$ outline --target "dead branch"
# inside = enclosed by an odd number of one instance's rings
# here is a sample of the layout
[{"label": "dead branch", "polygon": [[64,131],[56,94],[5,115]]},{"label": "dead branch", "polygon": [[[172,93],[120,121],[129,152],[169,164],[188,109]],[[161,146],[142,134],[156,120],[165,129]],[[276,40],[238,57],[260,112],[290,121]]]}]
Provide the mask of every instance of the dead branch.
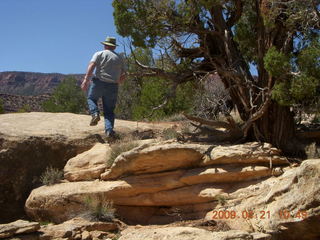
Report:
[{"label": "dead branch", "polygon": [[263,116],[268,108],[271,101],[271,99],[269,95],[266,100],[258,111],[253,114],[249,120],[243,125],[242,130],[245,138],[246,136],[247,138],[248,131],[254,122]]},{"label": "dead branch", "polygon": [[192,121],[198,122],[198,123],[209,126],[217,128],[224,128],[228,130],[234,130],[234,126],[232,126],[232,124],[226,122],[220,121],[216,121],[208,120],[201,118],[189,115],[184,113],[183,115],[188,119]]}]

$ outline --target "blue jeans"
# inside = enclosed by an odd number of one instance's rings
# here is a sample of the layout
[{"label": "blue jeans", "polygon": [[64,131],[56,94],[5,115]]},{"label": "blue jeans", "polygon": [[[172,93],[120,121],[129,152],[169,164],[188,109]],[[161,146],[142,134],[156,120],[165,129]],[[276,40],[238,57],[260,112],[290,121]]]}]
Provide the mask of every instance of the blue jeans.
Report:
[{"label": "blue jeans", "polygon": [[97,114],[99,114],[99,111],[97,103],[99,98],[101,97],[102,98],[104,118],[105,120],[105,132],[112,132],[114,127],[114,123],[115,117],[114,111],[116,104],[118,92],[118,84],[112,83],[103,82],[96,78],[93,78],[92,82],[89,87],[87,100],[90,114],[92,115]]}]

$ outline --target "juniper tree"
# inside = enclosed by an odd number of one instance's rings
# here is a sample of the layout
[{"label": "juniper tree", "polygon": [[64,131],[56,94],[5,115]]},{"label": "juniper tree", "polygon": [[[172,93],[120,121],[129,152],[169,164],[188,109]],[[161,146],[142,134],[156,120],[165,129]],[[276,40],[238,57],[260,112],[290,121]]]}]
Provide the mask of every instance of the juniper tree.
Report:
[{"label": "juniper tree", "polygon": [[[290,109],[290,105],[296,102],[312,102],[316,94],[316,89],[319,84],[319,26],[320,28],[319,0],[166,0],[113,0],[114,15],[118,33],[123,36],[132,39],[134,45],[141,47],[162,47],[164,51],[172,53],[176,56],[171,63],[176,67],[169,71],[160,68],[140,66],[154,74],[167,78],[175,85],[188,81],[194,81],[210,73],[218,73],[229,93],[245,124],[242,128],[244,136],[248,139],[259,140],[272,143],[276,146],[284,148],[294,135],[295,129],[293,113]],[[255,78],[250,71],[250,64],[258,70]]]}]

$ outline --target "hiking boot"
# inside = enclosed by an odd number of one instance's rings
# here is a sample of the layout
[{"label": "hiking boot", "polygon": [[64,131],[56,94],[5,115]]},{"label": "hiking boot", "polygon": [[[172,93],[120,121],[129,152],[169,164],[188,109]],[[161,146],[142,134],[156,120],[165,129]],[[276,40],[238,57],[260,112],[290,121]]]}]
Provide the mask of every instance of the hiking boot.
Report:
[{"label": "hiking boot", "polygon": [[94,114],[96,115],[92,115],[92,120],[91,118],[90,126],[94,126],[97,125],[100,120],[100,118],[99,114]]},{"label": "hiking boot", "polygon": [[111,142],[115,141],[115,139],[116,141],[118,137],[117,136],[115,132],[114,131],[108,132],[110,131],[106,132],[106,136],[108,141]]}]

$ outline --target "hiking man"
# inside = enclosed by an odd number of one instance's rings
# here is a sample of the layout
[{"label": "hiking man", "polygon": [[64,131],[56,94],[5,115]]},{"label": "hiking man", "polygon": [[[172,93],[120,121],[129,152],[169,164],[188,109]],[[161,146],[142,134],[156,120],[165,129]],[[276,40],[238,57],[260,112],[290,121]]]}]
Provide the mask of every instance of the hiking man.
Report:
[{"label": "hiking man", "polygon": [[[126,72],[124,61],[122,57],[114,51],[116,47],[116,39],[113,37],[107,37],[105,41],[101,42],[104,46],[104,50],[96,52],[93,56],[88,66],[87,71],[81,86],[82,90],[86,91],[90,83],[87,98],[89,110],[92,117],[90,124],[90,126],[96,126],[100,118],[99,111],[97,103],[99,98],[102,98],[104,118],[105,120],[105,132],[107,137],[115,138],[114,125],[115,116],[114,111],[116,104],[118,92],[118,84],[123,82],[125,79],[125,70]],[[95,69],[95,75],[90,82],[90,79]]]}]

